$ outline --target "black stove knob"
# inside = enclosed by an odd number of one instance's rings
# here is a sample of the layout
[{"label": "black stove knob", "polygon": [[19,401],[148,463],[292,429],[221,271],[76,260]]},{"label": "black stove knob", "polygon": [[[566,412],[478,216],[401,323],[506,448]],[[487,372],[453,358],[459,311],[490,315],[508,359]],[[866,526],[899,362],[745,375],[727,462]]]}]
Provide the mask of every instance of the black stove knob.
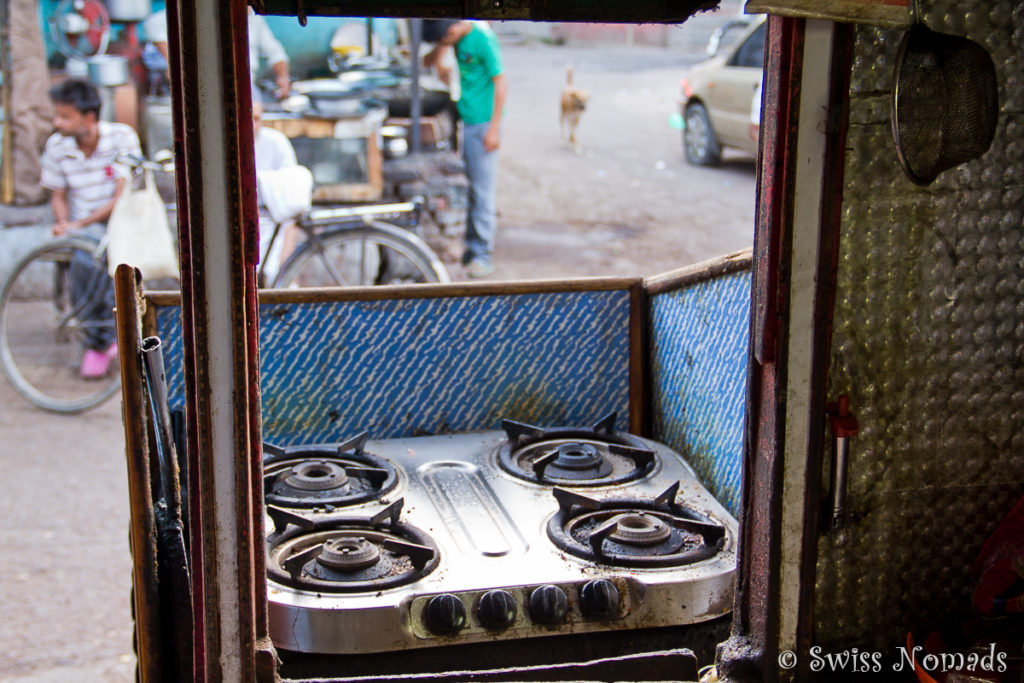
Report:
[{"label": "black stove knob", "polygon": [[529,600],[529,612],[534,621],[544,624],[557,624],[565,621],[568,613],[568,600],[565,591],[560,587],[553,585],[545,585],[535,589],[531,594]]},{"label": "black stove knob", "polygon": [[616,615],[619,609],[619,592],[612,582],[606,579],[597,579],[585,583],[580,591],[580,603],[582,612],[589,616],[600,618],[610,618]]},{"label": "black stove knob", "polygon": [[476,607],[476,613],[481,625],[488,629],[498,630],[508,628],[515,620],[517,613],[517,603],[512,594],[503,590],[491,590],[481,596]]},{"label": "black stove knob", "polygon": [[423,619],[426,626],[431,632],[441,635],[455,633],[466,626],[466,609],[462,602],[457,596],[450,594],[442,594],[432,597],[427,603],[423,612]]}]

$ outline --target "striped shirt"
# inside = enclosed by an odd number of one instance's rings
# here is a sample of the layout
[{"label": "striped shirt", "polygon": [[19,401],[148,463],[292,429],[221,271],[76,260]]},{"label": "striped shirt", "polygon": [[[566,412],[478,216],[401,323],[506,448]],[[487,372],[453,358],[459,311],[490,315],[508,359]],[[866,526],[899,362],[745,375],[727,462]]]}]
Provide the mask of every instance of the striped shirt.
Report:
[{"label": "striped shirt", "polygon": [[91,156],[85,157],[74,138],[54,133],[47,141],[42,158],[41,185],[49,189],[66,192],[69,208],[70,220],[75,221],[83,219],[108,202],[116,192],[117,178],[128,178],[128,171],[114,162],[119,153],[126,153],[141,156],[139,140],[133,129],[125,124],[100,121],[98,146]]}]

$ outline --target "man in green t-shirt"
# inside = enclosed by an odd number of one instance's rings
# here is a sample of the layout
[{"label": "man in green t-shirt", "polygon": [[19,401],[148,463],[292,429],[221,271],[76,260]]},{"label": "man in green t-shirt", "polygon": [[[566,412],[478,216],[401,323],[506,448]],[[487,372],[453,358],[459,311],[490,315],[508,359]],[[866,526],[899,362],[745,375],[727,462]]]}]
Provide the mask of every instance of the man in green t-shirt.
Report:
[{"label": "man in green t-shirt", "polygon": [[445,51],[454,48],[459,71],[461,93],[457,106],[463,125],[463,151],[470,188],[463,262],[470,277],[485,277],[493,272],[491,261],[496,230],[496,188],[498,164],[497,152],[500,142],[500,125],[506,97],[506,83],[498,41],[493,31],[484,23],[469,21],[435,22],[430,28],[436,35],[425,35],[424,40],[438,43],[423,59],[428,67],[440,65]]}]

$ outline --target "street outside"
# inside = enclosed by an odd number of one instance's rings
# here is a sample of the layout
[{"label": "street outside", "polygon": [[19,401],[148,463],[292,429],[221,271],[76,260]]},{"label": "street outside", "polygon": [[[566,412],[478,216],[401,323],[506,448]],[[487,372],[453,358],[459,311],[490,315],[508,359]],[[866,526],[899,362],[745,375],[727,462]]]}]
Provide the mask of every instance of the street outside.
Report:
[{"label": "street outside", "polygon": [[[503,130],[499,179],[499,227],[493,280],[609,276],[650,276],[752,246],[755,174],[753,158],[727,152],[721,167],[695,168],[683,162],[680,131],[670,123],[678,112],[679,80],[685,68],[700,56],[660,47],[558,46],[502,35],[510,98]],[[0,456],[4,478],[0,496],[0,603],[5,617],[0,622],[0,679],[7,681],[134,681],[134,661],[129,601],[128,500],[120,408],[116,399],[80,416],[54,416],[28,405],[0,380],[0,426],[5,446]],[[574,67],[574,82],[592,95],[577,132],[583,150],[578,156],[559,135],[558,103],[569,63]],[[467,279],[461,267],[451,265],[453,280]]]},{"label": "street outside", "polygon": [[[669,125],[678,110],[679,83],[685,67],[697,59],[670,49],[634,46],[556,47],[539,44],[513,45],[505,43],[504,52],[510,96],[503,131],[498,193],[499,223],[493,280],[595,276],[650,276],[752,246],[754,207],[754,159],[726,151],[722,165],[711,169],[688,166],[682,158],[681,131]],[[577,133],[582,149],[578,156],[559,135],[558,104],[568,65],[572,63],[574,84],[591,92]],[[461,280],[464,274],[453,267],[453,277]]]}]

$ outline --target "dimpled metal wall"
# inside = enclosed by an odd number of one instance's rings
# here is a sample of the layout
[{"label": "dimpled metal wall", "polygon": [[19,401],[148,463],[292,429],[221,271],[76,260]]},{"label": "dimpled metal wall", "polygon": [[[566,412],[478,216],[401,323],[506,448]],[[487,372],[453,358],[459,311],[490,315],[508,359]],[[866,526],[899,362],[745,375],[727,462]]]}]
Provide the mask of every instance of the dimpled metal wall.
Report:
[{"label": "dimpled metal wall", "polygon": [[900,32],[857,27],[854,57],[829,399],[848,392],[862,431],[852,440],[848,505],[855,517],[844,531],[820,538],[815,606],[815,641],[827,647],[857,646],[894,654],[910,628],[924,629],[954,621],[969,612],[973,587],[969,567],[982,543],[1024,491],[1024,4],[1011,0],[966,2],[921,0],[924,21],[932,30],[967,36],[991,51],[1000,83],[1000,115],[995,141],[982,158],[943,173],[930,187],[916,187],[901,174],[890,132],[890,87]]}]

